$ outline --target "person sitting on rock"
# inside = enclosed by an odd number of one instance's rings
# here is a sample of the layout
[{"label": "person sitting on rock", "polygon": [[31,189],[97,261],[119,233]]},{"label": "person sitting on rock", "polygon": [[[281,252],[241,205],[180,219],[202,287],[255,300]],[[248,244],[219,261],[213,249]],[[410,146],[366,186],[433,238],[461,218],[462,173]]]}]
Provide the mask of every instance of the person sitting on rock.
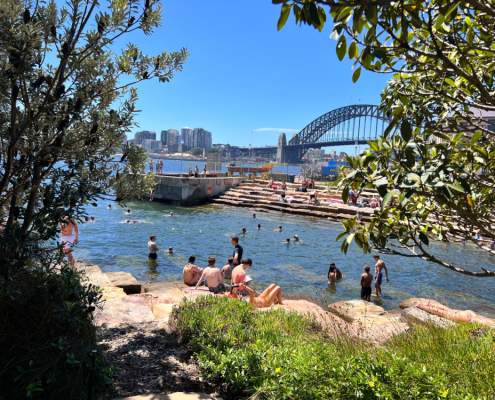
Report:
[{"label": "person sitting on rock", "polygon": [[249,299],[249,303],[258,308],[262,308],[269,307],[275,304],[282,304],[282,290],[279,286],[275,284],[271,284],[259,295],[251,288],[243,284],[242,284],[236,289],[242,292],[247,292]]},{"label": "person sitting on rock", "polygon": [[190,256],[188,260],[188,263],[184,266],[183,271],[183,280],[185,284],[189,286],[193,286],[196,285],[200,278],[202,273],[202,268],[201,268],[195,264],[196,257],[194,256]]},{"label": "person sitting on rock", "polygon": [[232,275],[232,270],[233,272],[234,267],[233,263],[234,261],[233,257],[228,257],[226,265],[222,267],[222,273],[224,277],[224,279],[231,279]]},{"label": "person sitting on rock", "polygon": [[233,269],[232,274],[231,281],[233,285],[236,285],[245,284],[250,281],[250,277],[247,274],[247,270],[252,267],[252,260],[249,258],[242,260],[240,265],[237,266]]},{"label": "person sitting on rock", "polygon": [[208,259],[208,266],[203,270],[202,274],[195,287],[196,290],[205,280],[209,290],[209,291],[215,294],[225,292],[226,288],[223,281],[223,276],[220,269],[215,266],[216,261],[215,257],[210,256]]}]

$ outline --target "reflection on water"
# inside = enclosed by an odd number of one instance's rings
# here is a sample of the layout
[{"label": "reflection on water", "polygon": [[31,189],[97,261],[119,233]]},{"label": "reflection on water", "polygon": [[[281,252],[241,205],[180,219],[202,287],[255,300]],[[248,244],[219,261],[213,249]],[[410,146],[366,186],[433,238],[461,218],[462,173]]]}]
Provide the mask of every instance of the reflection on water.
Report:
[{"label": "reflection on water", "polygon": [[[102,203],[97,207],[88,209],[88,214],[96,217],[96,223],[80,225],[80,242],[76,250],[76,257],[98,264],[106,271],[129,271],[142,281],[171,280],[181,280],[183,266],[190,255],[195,255],[199,264],[204,266],[209,255],[216,256],[218,265],[223,266],[233,250],[229,239],[232,234],[240,234],[242,228],[247,227],[247,235],[240,235],[240,242],[244,249],[244,256],[252,258],[254,262],[250,273],[259,289],[273,282],[277,282],[288,296],[312,299],[324,305],[343,299],[360,298],[360,274],[365,263],[373,265],[372,255],[364,255],[359,249],[351,248],[347,255],[341,254],[339,244],[335,239],[341,229],[338,223],[322,220],[256,211],[257,218],[253,219],[251,210],[214,206],[184,208],[155,203],[142,202],[126,204],[132,211],[130,218],[139,222],[135,224],[120,223],[127,219],[123,209],[114,204],[111,210],[106,209],[107,203]],[[390,272],[390,283],[383,282],[383,305],[387,308],[396,308],[401,300],[410,297],[431,297],[455,307],[470,308],[488,314],[495,314],[495,279],[464,276],[421,260],[383,255]],[[453,261],[477,269],[481,266],[493,268],[495,257],[480,252],[473,247],[458,245],[446,246],[442,244],[437,251]],[[330,262],[335,262],[345,277],[332,288],[328,288],[326,276]],[[160,251],[156,264],[149,264],[147,256],[147,240],[150,235],[156,235]],[[296,234],[300,236],[302,243],[284,244],[283,240]],[[278,225],[283,225],[283,233],[273,231]],[[167,255],[168,247],[174,247],[174,255]],[[257,224],[261,224],[261,230],[257,230]]]}]

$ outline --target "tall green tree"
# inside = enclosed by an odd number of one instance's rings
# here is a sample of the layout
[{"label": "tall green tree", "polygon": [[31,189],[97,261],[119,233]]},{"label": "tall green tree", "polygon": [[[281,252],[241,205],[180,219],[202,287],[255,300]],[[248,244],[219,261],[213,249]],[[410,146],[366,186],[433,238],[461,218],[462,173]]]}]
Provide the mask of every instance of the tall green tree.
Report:
[{"label": "tall green tree", "polygon": [[6,275],[10,267],[23,265],[36,254],[43,254],[38,245],[56,237],[58,226],[63,214],[75,218],[82,215],[84,206],[94,201],[116,181],[123,187],[122,175],[134,167],[126,164],[126,155],[134,155],[133,162],[140,159],[134,148],[126,148],[122,159],[114,160],[114,154],[121,153],[127,132],[133,127],[137,97],[136,84],[153,78],[166,83],[180,70],[187,56],[186,49],[149,56],[145,54],[134,44],[124,42],[128,36],[139,34],[150,35],[161,21],[161,4],[158,0],[3,0],[0,4],[0,251],[2,255],[1,271]]},{"label": "tall green tree", "polygon": [[343,199],[347,199],[350,188],[358,190],[371,186],[376,188],[382,198],[381,208],[369,224],[362,224],[350,219],[344,223],[342,250],[346,251],[353,241],[367,252],[373,248],[410,257],[420,257],[460,273],[480,277],[495,276],[495,272],[486,266],[474,271],[438,255],[432,248],[432,241],[450,242],[460,240],[470,242],[489,254],[494,254],[495,232],[495,126],[484,117],[495,117],[495,5],[494,1],[410,0],[401,1],[361,0],[272,0],[276,4],[282,4],[277,28],[282,29],[292,13],[297,23],[309,25],[323,31],[327,18],[332,20],[331,35],[337,41],[336,54],[339,60],[350,59],[354,64],[353,81],[359,80],[362,68],[379,73],[391,73],[391,79],[382,95],[382,107],[390,115],[391,123],[380,139],[369,143],[369,148],[358,156],[349,158],[350,172],[342,179]]}]

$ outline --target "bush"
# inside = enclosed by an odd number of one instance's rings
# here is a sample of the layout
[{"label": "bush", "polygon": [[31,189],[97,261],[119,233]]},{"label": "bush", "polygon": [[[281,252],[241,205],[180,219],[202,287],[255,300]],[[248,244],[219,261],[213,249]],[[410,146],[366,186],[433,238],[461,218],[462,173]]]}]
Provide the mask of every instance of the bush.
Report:
[{"label": "bush", "polygon": [[108,382],[108,370],[104,364],[96,346],[95,331],[91,315],[99,299],[99,293],[92,287],[81,286],[78,274],[66,267],[62,267],[61,271],[57,272],[40,269],[21,269],[0,279],[0,314],[1,318],[0,331],[0,398],[11,399],[94,399]]},{"label": "bush", "polygon": [[206,379],[218,385],[226,398],[289,399],[451,399],[491,399],[495,389],[493,378],[495,359],[493,352],[493,333],[485,332],[474,338],[470,333],[471,327],[460,327],[447,330],[420,328],[397,339],[385,348],[368,348],[358,343],[351,344],[347,339],[331,340],[316,329],[312,322],[300,316],[279,310],[274,311],[256,312],[248,303],[215,297],[204,297],[192,302],[185,302],[175,314],[178,332],[195,353]]}]

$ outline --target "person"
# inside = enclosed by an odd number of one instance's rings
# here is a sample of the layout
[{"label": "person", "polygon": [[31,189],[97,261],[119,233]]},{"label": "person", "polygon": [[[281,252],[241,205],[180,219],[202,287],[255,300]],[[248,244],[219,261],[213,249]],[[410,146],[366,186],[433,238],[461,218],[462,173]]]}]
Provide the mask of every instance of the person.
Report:
[{"label": "person", "polygon": [[173,217],[175,215],[174,212],[171,211],[169,214],[170,217]]},{"label": "person", "polygon": [[151,260],[155,260],[157,259],[158,247],[156,243],[156,236],[151,236],[149,237],[148,246],[148,258]]},{"label": "person", "polygon": [[90,217],[90,222],[93,223],[97,222],[95,221],[95,217],[93,216]]},{"label": "person", "polygon": [[274,232],[282,232],[283,229],[282,226],[278,226],[275,230],[274,228]]},{"label": "person", "polygon": [[279,286],[275,284],[271,284],[259,295],[251,288],[243,284],[242,284],[236,289],[240,292],[247,292],[249,299],[249,303],[258,308],[262,308],[269,307],[275,304],[282,304],[282,290]]},{"label": "person", "polygon": [[373,276],[370,272],[370,267],[367,265],[365,265],[363,274],[361,276],[361,282],[360,280],[361,288],[361,299],[367,301],[371,301],[371,294],[372,290],[371,285],[373,280]]},{"label": "person", "polygon": [[231,281],[233,285],[245,284],[249,282],[250,278],[247,274],[247,270],[251,268],[252,266],[252,260],[249,258],[242,260],[241,264],[235,267],[232,271]]},{"label": "person", "polygon": [[126,224],[130,224],[132,221],[130,219],[126,219],[125,222]]},{"label": "person", "polygon": [[207,174],[207,170],[206,163],[203,170],[203,175],[206,176]]},{"label": "person", "polygon": [[193,286],[196,285],[200,278],[202,274],[202,270],[199,266],[195,265],[196,256],[190,256],[188,260],[188,263],[184,266],[183,271],[183,280],[185,284],[189,286]]},{"label": "person", "polygon": [[287,185],[285,181],[282,183],[281,189],[284,191],[288,190],[287,189]]},{"label": "person", "polygon": [[244,226],[241,231],[241,233],[244,237],[246,235],[247,231],[247,230]]},{"label": "person", "polygon": [[255,218],[256,220],[256,213],[254,213],[252,215],[254,220]]},{"label": "person", "polygon": [[350,189],[349,194],[349,198],[352,205],[356,206],[357,204],[358,198],[358,194],[352,189]]},{"label": "person", "polygon": [[379,255],[374,255],[373,257],[375,261],[375,287],[376,295],[377,297],[381,297],[382,293],[381,287],[383,275],[383,272],[385,272],[386,281],[389,282],[388,271],[386,266],[383,260],[381,260]]},{"label": "person", "polygon": [[168,250],[168,255],[173,255],[174,253],[173,247],[169,247]]},{"label": "person", "polygon": [[152,159],[150,159],[149,162],[149,172],[152,173],[153,173],[154,169],[153,167],[154,163]]},{"label": "person", "polygon": [[328,282],[329,284],[337,282],[337,281],[342,279],[342,272],[337,268],[335,263],[331,263],[327,274]]},{"label": "person", "polygon": [[374,196],[373,196],[369,203],[369,206],[372,208],[376,208],[380,206],[378,198],[377,198]]},{"label": "person", "polygon": [[203,271],[200,278],[196,284],[195,289],[205,281],[209,291],[215,294],[225,292],[226,288],[223,281],[223,276],[220,269],[216,267],[215,263],[216,261],[215,257],[210,256],[208,259],[208,265]]},{"label": "person", "polygon": [[130,215],[131,213],[131,209],[128,208],[125,213],[125,214]]},{"label": "person", "polygon": [[285,192],[282,192],[279,196],[279,201],[285,203],[287,202]]},{"label": "person", "polygon": [[73,254],[72,246],[78,243],[79,237],[78,227],[77,223],[68,216],[65,216],[61,223],[61,243],[63,246],[63,251],[66,255],[68,259],[70,267],[75,267],[75,258]]},{"label": "person", "polygon": [[299,236],[296,234],[294,234],[293,238],[294,242],[299,242],[300,240]]},{"label": "person", "polygon": [[261,230],[261,224],[258,224],[257,227],[258,230]]},{"label": "person", "polygon": [[234,267],[233,262],[233,257],[228,257],[226,265],[222,267],[222,270],[221,270],[224,277],[224,279],[228,279],[230,280],[232,276],[232,272]]},{"label": "person", "polygon": [[90,218],[87,216],[84,217],[84,222],[87,223],[91,222],[90,221]]},{"label": "person", "polygon": [[199,177],[199,169],[197,164],[195,167],[194,175],[195,177]]},{"label": "person", "polygon": [[282,242],[288,245],[290,244],[290,238],[286,238],[285,242]]},{"label": "person", "polygon": [[112,209],[112,205],[110,204],[108,204],[107,209],[111,210]]},{"label": "person", "polygon": [[231,239],[231,243],[234,247],[233,254],[232,253],[233,261],[233,265],[236,266],[240,264],[242,259],[243,252],[243,248],[239,244],[239,237],[234,235]]},{"label": "person", "polygon": [[188,176],[192,176],[193,174],[192,168],[189,167],[188,174]]}]

